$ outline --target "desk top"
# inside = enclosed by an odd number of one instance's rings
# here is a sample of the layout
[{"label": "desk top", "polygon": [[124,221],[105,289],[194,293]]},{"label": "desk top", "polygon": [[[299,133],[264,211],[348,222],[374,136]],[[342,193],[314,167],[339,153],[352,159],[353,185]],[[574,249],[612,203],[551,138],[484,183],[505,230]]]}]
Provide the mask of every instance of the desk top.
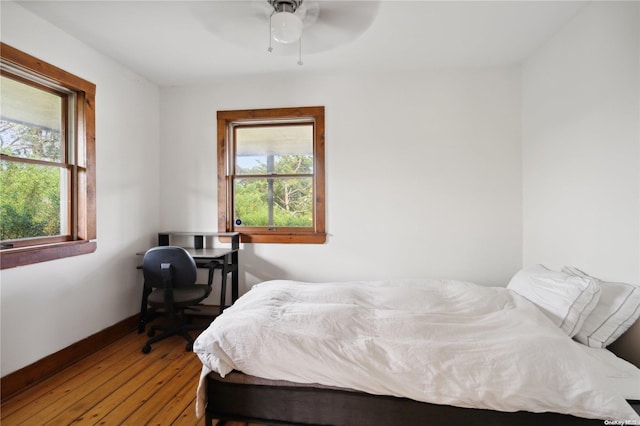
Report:
[{"label": "desk top", "polygon": [[226,237],[231,237],[238,236],[240,232],[195,232],[173,231],[167,231],[163,232],[158,232],[159,235],[163,235],[186,236],[202,236],[207,237],[211,236]]},{"label": "desk top", "polygon": [[[238,251],[238,249],[226,248],[204,248],[200,249],[190,248],[184,248],[193,258],[198,259],[214,259],[223,257],[232,253]],[[137,252],[136,255],[144,255],[146,252]]]}]

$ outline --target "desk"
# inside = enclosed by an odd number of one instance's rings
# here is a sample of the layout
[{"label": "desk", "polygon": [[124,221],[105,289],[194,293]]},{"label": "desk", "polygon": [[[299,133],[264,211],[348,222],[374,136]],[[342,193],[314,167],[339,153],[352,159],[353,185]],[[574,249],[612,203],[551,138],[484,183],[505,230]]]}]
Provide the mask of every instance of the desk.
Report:
[{"label": "desk", "polygon": [[[214,271],[217,269],[221,270],[221,285],[220,314],[225,308],[227,274],[231,273],[232,289],[232,305],[239,298],[239,282],[238,275],[239,265],[238,261],[239,243],[239,233],[209,233],[187,232],[159,232],[158,237],[158,246],[179,245],[173,239],[178,240],[187,237],[193,237],[193,247],[183,247],[192,257],[199,268],[209,269],[208,285],[212,285]],[[138,331],[143,333],[147,320],[147,298],[151,290],[144,285],[142,299],[140,321]],[[229,238],[230,247],[206,247],[207,240],[211,240],[213,246],[216,238]],[[145,252],[139,252],[135,254],[144,256]]]}]

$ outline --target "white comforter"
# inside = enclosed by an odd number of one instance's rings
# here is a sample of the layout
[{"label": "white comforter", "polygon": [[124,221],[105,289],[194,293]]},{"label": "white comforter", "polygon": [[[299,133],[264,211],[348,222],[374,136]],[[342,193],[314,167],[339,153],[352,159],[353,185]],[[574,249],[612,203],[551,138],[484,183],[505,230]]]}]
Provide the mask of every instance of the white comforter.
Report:
[{"label": "white comforter", "polygon": [[235,369],[258,377],[351,388],[374,394],[394,395],[432,403],[506,411],[559,412],[581,417],[622,420],[640,419],[621,396],[606,391],[599,373],[589,364],[593,361],[574,342],[555,326],[530,302],[505,288],[487,287],[459,281],[400,280],[372,282],[306,283],[290,281],[270,281],[256,285],[220,316],[196,340],[193,349],[204,365],[198,394],[198,412],[202,414],[204,397],[203,378],[213,370],[223,376]]}]

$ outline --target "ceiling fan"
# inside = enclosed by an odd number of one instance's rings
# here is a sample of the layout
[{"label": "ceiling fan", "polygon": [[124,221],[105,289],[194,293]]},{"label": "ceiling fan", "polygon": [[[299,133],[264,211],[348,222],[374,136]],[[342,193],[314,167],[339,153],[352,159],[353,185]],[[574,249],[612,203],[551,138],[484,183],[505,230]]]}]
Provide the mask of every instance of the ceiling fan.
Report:
[{"label": "ceiling fan", "polygon": [[289,56],[319,53],[340,47],[354,40],[368,29],[378,13],[379,1],[359,1],[275,0],[253,0],[251,1],[225,1],[205,2],[207,6],[206,16],[200,15],[209,30],[221,38],[239,46],[254,50],[268,51],[278,55]]}]

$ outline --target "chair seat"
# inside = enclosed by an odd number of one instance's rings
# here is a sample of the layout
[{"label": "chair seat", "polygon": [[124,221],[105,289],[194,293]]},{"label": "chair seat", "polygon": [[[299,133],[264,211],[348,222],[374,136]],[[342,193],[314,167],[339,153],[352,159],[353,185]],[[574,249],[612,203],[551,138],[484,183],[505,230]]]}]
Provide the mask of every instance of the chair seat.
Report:
[{"label": "chair seat", "polygon": [[[208,296],[211,290],[211,289],[208,285],[199,284],[188,287],[182,288],[174,288],[173,291],[174,304],[176,308],[186,307],[197,303]],[[147,300],[148,304],[154,307],[164,307],[164,289],[154,289],[149,295]]]}]

